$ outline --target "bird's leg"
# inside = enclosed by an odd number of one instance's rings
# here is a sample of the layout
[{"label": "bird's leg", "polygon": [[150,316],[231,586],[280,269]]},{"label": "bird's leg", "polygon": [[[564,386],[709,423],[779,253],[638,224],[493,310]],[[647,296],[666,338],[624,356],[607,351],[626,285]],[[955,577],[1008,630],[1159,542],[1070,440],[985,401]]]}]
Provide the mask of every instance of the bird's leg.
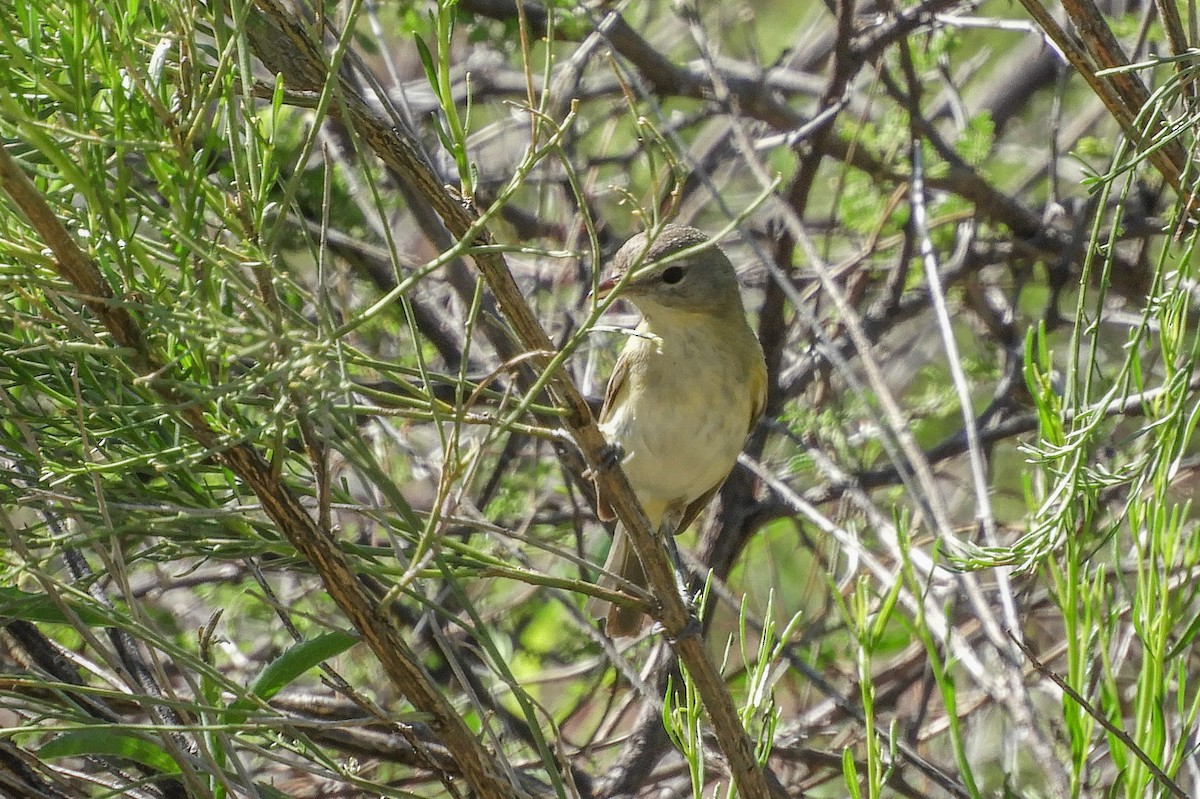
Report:
[{"label": "bird's leg", "polygon": [[677,591],[689,609],[695,609],[686,584],[686,577],[687,571],[683,563],[676,541],[676,535],[678,524],[682,517],[683,509],[677,511],[669,511],[665,514],[657,532],[670,558],[675,578]]}]

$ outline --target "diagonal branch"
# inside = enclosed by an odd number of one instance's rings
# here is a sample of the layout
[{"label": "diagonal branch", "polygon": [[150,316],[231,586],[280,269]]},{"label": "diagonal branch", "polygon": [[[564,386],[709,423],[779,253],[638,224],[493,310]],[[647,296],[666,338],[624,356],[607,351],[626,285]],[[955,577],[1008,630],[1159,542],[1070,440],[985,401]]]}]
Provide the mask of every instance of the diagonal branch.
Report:
[{"label": "diagonal branch", "polygon": [[123,307],[112,302],[113,293],[97,267],[75,243],[43,197],[5,148],[0,147],[0,185],[55,254],[58,274],[84,296],[84,301],[110,332],[118,345],[131,351],[134,370],[168,403],[177,406],[190,435],[201,445],[217,453],[216,457],[257,495],[264,510],[285,537],[320,574],[329,593],[375,653],[392,683],[417,709],[429,715],[429,723],[460,765],[464,777],[480,796],[514,799],[520,796],[428,674],[387,611],[366,591],[335,539],[323,532],[303,507],[298,497],[275,476],[270,466],[254,448],[244,443],[226,447],[220,435],[210,426],[200,406],[184,402],[160,375],[159,359],[148,348],[135,318]]},{"label": "diagonal branch", "polygon": [[[600,468],[606,443],[584,399],[565,372],[558,369],[547,376],[547,389],[554,404],[564,411],[563,422],[597,474],[600,492],[609,499],[644,565],[648,581],[658,601],[651,611],[700,691],[715,734],[743,796],[764,799],[773,794],[766,775],[754,757],[753,746],[742,725],[721,673],[706,652],[698,624],[678,593],[673,566],[651,530],[622,470]],[[349,121],[387,167],[433,208],[454,238],[475,247],[470,253],[534,367],[542,374],[549,368],[553,344],[530,309],[500,252],[488,247],[492,240],[473,207],[448,193],[406,132],[382,119],[342,80],[337,104],[332,104],[333,113],[347,113]],[[250,31],[253,48],[270,50],[273,68],[295,64],[296,76],[283,72],[288,83],[324,74],[325,66],[300,23],[273,0],[258,0],[257,7],[263,13]],[[278,52],[279,42],[307,42],[286,53],[286,65]]]},{"label": "diagonal branch", "polygon": [[1082,45],[1064,30],[1039,0],[1021,0],[1022,4],[1058,49],[1094,91],[1120,126],[1126,137],[1140,149],[1147,149],[1149,160],[1173,189],[1181,193],[1183,166],[1188,159],[1177,141],[1169,140],[1161,146],[1155,146],[1155,139],[1169,127],[1158,112],[1148,108],[1150,94],[1138,77],[1127,71],[1115,71],[1103,76],[1097,72],[1129,66],[1130,62],[1093,0],[1064,0],[1063,5],[1083,40]]}]

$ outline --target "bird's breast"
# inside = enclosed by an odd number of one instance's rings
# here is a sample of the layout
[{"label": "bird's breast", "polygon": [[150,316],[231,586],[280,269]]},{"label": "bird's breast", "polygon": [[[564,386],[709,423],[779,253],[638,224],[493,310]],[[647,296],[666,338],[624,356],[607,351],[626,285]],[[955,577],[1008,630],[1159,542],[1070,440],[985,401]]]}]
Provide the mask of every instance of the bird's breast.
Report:
[{"label": "bird's breast", "polygon": [[624,451],[623,467],[642,504],[652,513],[654,508],[691,503],[721,481],[732,468],[744,444],[754,401],[746,362],[721,334],[740,333],[736,328],[714,336],[686,330],[656,340],[630,339],[625,357],[629,358],[628,386],[601,426],[608,439]]}]

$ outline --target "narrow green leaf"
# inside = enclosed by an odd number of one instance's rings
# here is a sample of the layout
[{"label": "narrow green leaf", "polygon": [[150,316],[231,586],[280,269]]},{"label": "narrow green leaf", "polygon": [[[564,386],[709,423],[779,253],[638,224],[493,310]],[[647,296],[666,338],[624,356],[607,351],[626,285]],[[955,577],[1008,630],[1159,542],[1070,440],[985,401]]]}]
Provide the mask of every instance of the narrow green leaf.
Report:
[{"label": "narrow green leaf", "polygon": [[437,71],[432,54],[422,37],[418,34],[414,32],[413,36],[421,62],[427,78],[435,93],[438,93],[440,98],[439,86],[437,78]]},{"label": "narrow green leaf", "polygon": [[[12,587],[0,587],[0,624],[16,620],[31,622],[65,624],[70,623],[59,606],[46,595],[27,592]],[[91,607],[68,599],[63,600],[88,626],[105,626],[113,622]]]},{"label": "narrow green leaf", "polygon": [[140,763],[161,773],[179,773],[180,769],[174,760],[163,748],[151,741],[131,733],[113,729],[96,729],[69,732],[59,736],[38,749],[38,755],[43,758],[52,759],[67,757],[92,756],[116,757]]},{"label": "narrow green leaf", "polygon": [[[250,686],[250,692],[259,699],[265,701],[270,699],[303,674],[320,663],[345,651],[358,642],[358,638],[342,631],[333,631],[294,645],[264,668]],[[238,721],[256,706],[254,701],[247,696],[231,704],[230,710]]]},{"label": "narrow green leaf", "polygon": [[849,747],[843,750],[842,763],[843,776],[851,799],[860,799],[861,793],[852,751]]}]

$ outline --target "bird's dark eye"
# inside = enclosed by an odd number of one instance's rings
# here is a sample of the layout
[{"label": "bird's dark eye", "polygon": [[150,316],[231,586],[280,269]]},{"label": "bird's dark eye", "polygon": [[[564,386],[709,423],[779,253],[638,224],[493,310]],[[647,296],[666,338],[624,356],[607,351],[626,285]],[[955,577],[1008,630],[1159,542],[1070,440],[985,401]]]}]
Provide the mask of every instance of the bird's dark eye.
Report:
[{"label": "bird's dark eye", "polygon": [[664,283],[671,285],[679,283],[682,279],[684,275],[684,269],[679,266],[671,266],[663,271],[661,278]]}]

